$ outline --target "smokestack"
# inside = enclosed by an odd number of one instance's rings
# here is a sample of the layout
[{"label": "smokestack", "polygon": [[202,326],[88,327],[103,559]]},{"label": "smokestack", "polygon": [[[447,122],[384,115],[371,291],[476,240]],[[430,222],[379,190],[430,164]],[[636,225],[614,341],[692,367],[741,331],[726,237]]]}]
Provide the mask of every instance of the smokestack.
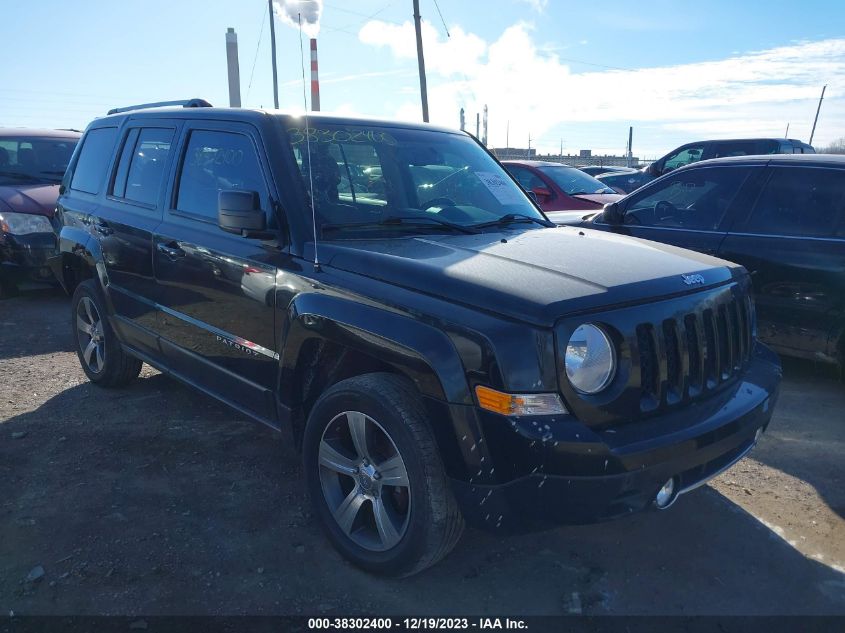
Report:
[{"label": "smokestack", "polygon": [[463,107],[460,110],[460,130],[464,131],[465,129],[465,111]]},{"label": "smokestack", "polygon": [[240,83],[239,68],[237,35],[234,28],[228,28],[225,36],[226,42],[227,65],[229,97],[229,103],[230,107],[241,107]]},{"label": "smokestack", "polygon": [[320,101],[319,86],[318,71],[317,48],[317,42],[316,38],[311,38],[310,41],[311,63],[311,107],[312,111],[320,111]]},{"label": "smokestack", "polygon": [[487,147],[488,141],[488,107],[485,103],[483,111],[483,132],[481,140],[483,145]]}]

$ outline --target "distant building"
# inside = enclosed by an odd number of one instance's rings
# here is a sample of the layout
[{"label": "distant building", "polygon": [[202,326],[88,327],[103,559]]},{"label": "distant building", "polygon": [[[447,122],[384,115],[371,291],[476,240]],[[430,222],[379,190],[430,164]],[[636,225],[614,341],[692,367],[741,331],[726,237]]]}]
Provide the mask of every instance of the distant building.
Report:
[{"label": "distant building", "polygon": [[491,148],[492,153],[501,160],[512,159],[535,159],[536,155],[536,149],[530,149],[506,147],[507,148]]},{"label": "distant building", "polygon": [[578,155],[543,154],[538,154],[536,149],[516,148],[493,148],[491,152],[500,160],[540,160],[567,164],[575,166],[629,166],[633,168],[639,168],[651,161],[642,162],[638,157],[631,157],[611,155],[593,155],[592,150],[586,149],[579,150]]}]

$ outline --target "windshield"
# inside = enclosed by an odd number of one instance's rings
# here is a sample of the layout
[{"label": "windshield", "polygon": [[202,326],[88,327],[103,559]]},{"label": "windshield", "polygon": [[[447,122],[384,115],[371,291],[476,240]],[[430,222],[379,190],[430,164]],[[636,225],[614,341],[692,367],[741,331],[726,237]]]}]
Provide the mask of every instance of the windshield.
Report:
[{"label": "windshield", "polygon": [[359,231],[430,231],[459,230],[501,221],[545,222],[542,215],[496,161],[468,136],[455,133],[361,125],[321,125],[309,129],[308,144],[303,123],[296,120],[288,129],[290,141],[307,190],[310,194],[312,181],[317,223],[323,234],[333,231],[330,237],[347,237]]},{"label": "windshield", "polygon": [[567,195],[615,193],[614,191],[598,180],[576,168],[561,166],[541,166],[539,170],[554,181],[556,185],[562,189]]},{"label": "windshield", "polygon": [[0,185],[14,185],[48,183],[60,183],[78,139],[71,138],[24,137],[0,137]]}]

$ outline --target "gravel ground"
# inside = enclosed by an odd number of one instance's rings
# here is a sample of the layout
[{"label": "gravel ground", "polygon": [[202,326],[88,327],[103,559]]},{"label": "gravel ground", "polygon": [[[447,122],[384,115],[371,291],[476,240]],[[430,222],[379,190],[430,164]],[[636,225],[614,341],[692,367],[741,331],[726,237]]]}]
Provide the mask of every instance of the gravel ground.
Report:
[{"label": "gravel ground", "polygon": [[845,614],[845,387],[828,368],[787,361],[783,393],[768,434],[751,455],[706,487],[682,498],[666,513],[648,513],[606,524],[561,529],[505,539],[469,530],[451,556],[424,574],[401,581],[374,578],[346,564],[328,544],[308,510],[296,454],[280,436],[145,366],[141,378],[125,390],[104,391],[87,383],[73,351],[67,298],[54,291],[28,293],[0,305],[0,614],[289,614],[312,613],[403,614]]}]

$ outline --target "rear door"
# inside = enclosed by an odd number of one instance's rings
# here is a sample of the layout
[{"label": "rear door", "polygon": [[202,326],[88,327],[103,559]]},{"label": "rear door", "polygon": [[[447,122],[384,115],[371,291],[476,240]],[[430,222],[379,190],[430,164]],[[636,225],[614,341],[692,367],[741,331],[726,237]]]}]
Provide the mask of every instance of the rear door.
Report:
[{"label": "rear door", "polygon": [[610,230],[632,236],[671,244],[709,254],[715,254],[726,234],[726,227],[730,217],[729,212],[740,199],[738,195],[742,186],[754,169],[747,166],[724,166],[720,167],[699,167],[679,171],[641,189],[624,200],[624,224],[620,226],[607,226]]},{"label": "rear door", "polygon": [[274,319],[277,242],[269,243],[230,234],[220,229],[217,222],[218,191],[235,189],[258,192],[270,228],[277,224],[271,201],[276,198],[270,187],[270,169],[257,131],[248,124],[196,121],[185,125],[163,221],[155,233],[153,256],[162,351],[173,370],[197,386],[211,392],[239,408],[268,421],[276,417],[272,394],[278,359]]},{"label": "rear door", "polygon": [[845,325],[845,170],[805,166],[769,167],[765,185],[754,207],[733,228],[722,244],[719,256],[742,264],[752,273],[758,314],[760,337],[786,353],[812,357],[818,354],[831,354],[830,341],[832,334]]},{"label": "rear door", "polygon": [[105,200],[92,219],[93,228],[99,240],[109,281],[109,292],[117,317],[115,325],[125,343],[144,353],[155,354],[157,347],[155,340],[156,314],[154,305],[155,283],[153,272],[152,241],[153,233],[161,222],[164,193],[165,176],[172,164],[174,144],[180,125],[177,121],[145,118],[129,122],[121,131],[120,143],[116,161],[107,183]]}]

